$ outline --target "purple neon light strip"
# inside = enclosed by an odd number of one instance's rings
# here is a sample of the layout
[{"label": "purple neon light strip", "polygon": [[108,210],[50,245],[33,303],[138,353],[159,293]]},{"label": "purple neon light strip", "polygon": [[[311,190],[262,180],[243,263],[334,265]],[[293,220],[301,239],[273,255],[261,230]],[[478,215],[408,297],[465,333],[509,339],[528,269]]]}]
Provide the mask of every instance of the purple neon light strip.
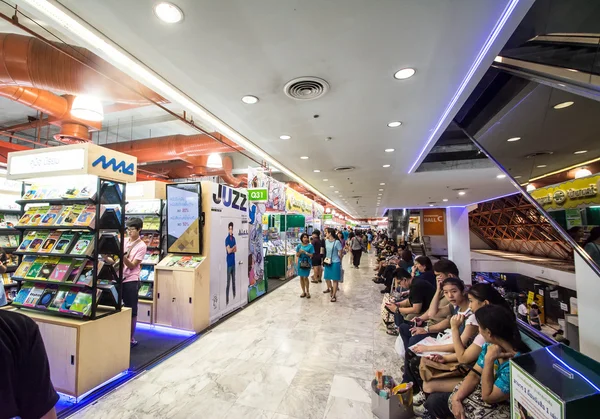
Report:
[{"label": "purple neon light strip", "polygon": [[421,206],[415,207],[385,208],[382,213],[384,215],[387,211],[396,210],[400,210],[404,209],[408,210],[415,209],[440,208],[465,208],[465,207],[477,204],[494,200],[514,195],[521,193],[520,191],[517,191],[499,196],[494,197],[463,205],[453,205],[443,206],[423,207]]},{"label": "purple neon light strip", "polygon": [[505,9],[502,14],[478,55],[475,61],[472,65],[446,109],[439,120],[427,142],[408,172],[409,174],[413,172],[423,156],[432,140],[437,137],[437,134],[448,115],[452,110],[464,90],[483,60],[510,16],[518,4],[519,0],[511,0]]}]

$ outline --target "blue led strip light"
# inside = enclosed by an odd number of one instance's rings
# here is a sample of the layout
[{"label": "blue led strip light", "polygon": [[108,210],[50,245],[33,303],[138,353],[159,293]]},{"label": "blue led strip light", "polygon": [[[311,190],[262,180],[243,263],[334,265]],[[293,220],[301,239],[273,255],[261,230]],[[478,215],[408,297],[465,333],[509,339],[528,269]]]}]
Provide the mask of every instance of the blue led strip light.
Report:
[{"label": "blue led strip light", "polygon": [[158,333],[176,335],[183,336],[187,336],[189,337],[198,334],[193,331],[189,331],[171,328],[163,326],[155,325],[151,325],[143,323],[139,323],[135,326],[140,329],[150,331],[154,331]]},{"label": "blue led strip light", "polygon": [[437,137],[437,134],[448,115],[451,111],[478,68],[510,16],[518,4],[519,0],[511,0],[505,9],[502,14],[478,55],[475,61],[472,65],[446,109],[439,120],[427,142],[408,172],[409,174],[413,172],[433,139]]},{"label": "blue led strip light", "polygon": [[597,391],[596,392],[600,393],[600,388],[599,388],[580,372],[574,369],[567,364],[550,351],[548,347],[545,348],[545,350],[554,358],[566,368],[570,371],[576,374],[585,381],[593,388]]}]

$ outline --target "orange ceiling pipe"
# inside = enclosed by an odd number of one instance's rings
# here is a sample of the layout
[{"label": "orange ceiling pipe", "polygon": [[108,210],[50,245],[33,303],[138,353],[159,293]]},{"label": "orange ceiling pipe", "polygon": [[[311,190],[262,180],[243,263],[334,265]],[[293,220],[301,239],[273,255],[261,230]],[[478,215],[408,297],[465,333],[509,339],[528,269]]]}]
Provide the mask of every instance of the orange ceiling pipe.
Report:
[{"label": "orange ceiling pipe", "polygon": [[[164,98],[122,72],[87,49],[68,45],[69,50],[74,51],[76,56],[80,57],[83,62],[90,63],[97,71],[91,69],[48,44],[36,38],[22,35],[7,33],[0,33],[0,84],[24,86],[74,95],[88,95],[100,99],[123,103],[137,104],[146,103],[150,100],[162,103],[167,103]],[[127,86],[131,87],[134,91],[128,90],[108,78],[120,81]],[[60,49],[64,48],[66,44],[52,43]]]},{"label": "orange ceiling pipe", "polygon": [[58,118],[62,118],[68,115],[70,110],[68,101],[64,98],[47,91],[36,88],[11,85],[0,86],[0,95],[40,111]]},{"label": "orange ceiling pipe", "polygon": [[117,151],[136,156],[139,163],[144,163],[176,159],[180,159],[196,165],[193,160],[193,157],[206,156],[212,153],[222,153],[243,150],[240,146],[214,132],[213,135],[221,140],[224,144],[218,142],[206,134],[186,135],[176,135],[152,138],[119,143],[106,144],[106,147]]},{"label": "orange ceiling pipe", "polygon": [[232,174],[233,166],[233,162],[231,156],[223,156],[222,161],[223,169],[224,173],[219,175],[224,182],[236,188],[242,185],[243,179],[237,177]]},{"label": "orange ceiling pipe", "polygon": [[235,176],[231,173],[233,169],[233,159],[229,156],[222,156],[223,169],[211,169],[206,167],[206,162],[207,158],[205,157],[194,158],[195,165],[189,165],[185,163],[174,161],[155,165],[151,164],[144,167],[153,172],[160,172],[166,175],[171,179],[208,176],[220,176],[224,182],[233,187],[238,187],[246,181],[243,175],[238,177]]}]

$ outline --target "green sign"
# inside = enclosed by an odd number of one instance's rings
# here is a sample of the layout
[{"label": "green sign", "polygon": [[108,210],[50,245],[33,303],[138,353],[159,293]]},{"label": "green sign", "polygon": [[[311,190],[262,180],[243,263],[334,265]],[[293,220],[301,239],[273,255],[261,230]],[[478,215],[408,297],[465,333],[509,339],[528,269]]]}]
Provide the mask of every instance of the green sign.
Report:
[{"label": "green sign", "polygon": [[267,202],[268,200],[268,189],[266,188],[260,188],[256,189],[248,189],[248,197],[250,202]]},{"label": "green sign", "polygon": [[331,214],[324,214],[323,216],[323,220],[331,220],[333,219],[333,215]]}]

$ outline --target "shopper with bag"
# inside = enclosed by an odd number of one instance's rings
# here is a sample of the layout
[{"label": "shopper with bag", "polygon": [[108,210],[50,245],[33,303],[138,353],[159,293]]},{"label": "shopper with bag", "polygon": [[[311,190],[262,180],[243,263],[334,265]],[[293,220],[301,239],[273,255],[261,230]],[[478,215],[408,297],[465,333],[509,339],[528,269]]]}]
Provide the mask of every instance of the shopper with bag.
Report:
[{"label": "shopper with bag", "polygon": [[349,241],[349,246],[352,253],[353,258],[352,262],[355,269],[359,269],[361,257],[362,255],[363,247],[362,239],[359,232]]},{"label": "shopper with bag", "polygon": [[482,335],[485,341],[476,364],[461,383],[457,385],[448,398],[448,393],[436,393],[431,395],[426,403],[429,414],[438,418],[446,418],[451,417],[469,419],[490,418],[510,418],[510,373],[509,360],[530,350],[522,341],[513,312],[500,305],[487,305],[478,309],[475,314]]},{"label": "shopper with bag", "polygon": [[342,270],[341,262],[343,247],[339,240],[337,240],[334,228],[326,228],[325,257],[323,261],[324,269],[324,279],[326,280],[327,288],[324,293],[331,293],[331,302],[337,302],[337,297],[338,285],[341,280],[341,268]]},{"label": "shopper with bag", "polygon": [[296,250],[296,255],[298,262],[297,270],[300,280],[302,291],[301,298],[311,298],[309,290],[309,277],[312,266],[311,260],[315,252],[313,245],[309,241],[309,235],[303,232],[300,237],[301,243],[298,244]]}]

